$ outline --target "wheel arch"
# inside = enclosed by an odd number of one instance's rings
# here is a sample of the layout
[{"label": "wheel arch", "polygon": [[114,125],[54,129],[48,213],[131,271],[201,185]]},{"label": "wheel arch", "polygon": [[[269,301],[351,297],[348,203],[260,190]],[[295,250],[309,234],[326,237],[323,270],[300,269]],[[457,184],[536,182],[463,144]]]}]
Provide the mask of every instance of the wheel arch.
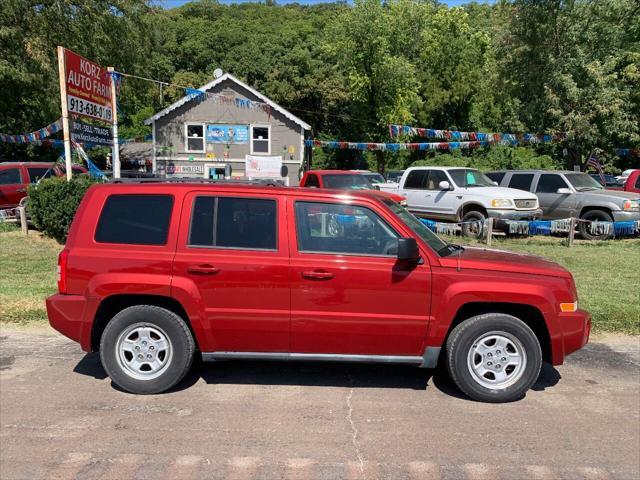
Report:
[{"label": "wheel arch", "polygon": [[443,343],[444,346],[454,328],[466,320],[481,314],[494,313],[499,313],[511,315],[523,321],[535,334],[540,344],[544,361],[552,363],[552,349],[550,333],[543,314],[539,309],[532,305],[516,303],[490,302],[471,302],[463,305],[458,309],[449,327]]},{"label": "wheel arch", "polygon": [[591,211],[598,210],[603,211],[609,215],[613,218],[612,211],[613,213],[614,208],[611,208],[611,205],[593,205],[591,204],[586,206],[582,206],[581,209],[579,213],[579,218],[581,218],[586,214]]},{"label": "wheel arch", "polygon": [[482,213],[487,217],[487,211],[486,207],[479,203],[475,201],[471,201],[463,204],[459,207],[457,215],[459,220],[466,214],[472,211],[478,211]]},{"label": "wheel arch", "polygon": [[91,351],[95,352],[99,351],[100,341],[103,332],[107,325],[115,315],[126,308],[137,305],[151,305],[164,308],[176,314],[184,320],[188,327],[194,340],[196,346],[196,350],[199,350],[198,339],[195,333],[189,317],[181,303],[172,297],[158,295],[136,294],[118,294],[104,298],[98,307],[92,323],[91,340]]}]

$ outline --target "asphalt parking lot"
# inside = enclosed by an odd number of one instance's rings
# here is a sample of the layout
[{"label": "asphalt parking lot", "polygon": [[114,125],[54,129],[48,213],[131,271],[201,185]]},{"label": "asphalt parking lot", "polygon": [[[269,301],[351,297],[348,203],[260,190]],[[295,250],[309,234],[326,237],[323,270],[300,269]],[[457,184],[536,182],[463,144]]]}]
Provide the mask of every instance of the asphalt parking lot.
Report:
[{"label": "asphalt parking lot", "polygon": [[520,402],[502,405],[481,404],[464,398],[441,371],[427,371],[403,366],[249,362],[231,362],[197,365],[177,389],[164,395],[134,396],[115,389],[107,378],[96,354],[84,354],[76,344],[45,328],[0,330],[0,479],[192,479],[474,479],[640,479],[640,338],[616,336],[595,340],[557,369],[547,365],[534,389]]}]

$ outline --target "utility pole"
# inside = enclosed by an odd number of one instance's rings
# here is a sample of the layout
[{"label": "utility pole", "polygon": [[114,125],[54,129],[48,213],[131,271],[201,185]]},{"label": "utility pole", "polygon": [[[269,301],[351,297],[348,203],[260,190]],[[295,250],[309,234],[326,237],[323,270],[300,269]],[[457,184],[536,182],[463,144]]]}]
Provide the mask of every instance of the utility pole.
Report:
[{"label": "utility pole", "polygon": [[107,67],[108,72],[110,73],[111,81],[112,111],[112,125],[113,135],[112,158],[113,178],[120,178],[120,169],[119,146],[118,131],[117,108],[116,85],[114,75],[113,76],[114,68],[112,67]]}]

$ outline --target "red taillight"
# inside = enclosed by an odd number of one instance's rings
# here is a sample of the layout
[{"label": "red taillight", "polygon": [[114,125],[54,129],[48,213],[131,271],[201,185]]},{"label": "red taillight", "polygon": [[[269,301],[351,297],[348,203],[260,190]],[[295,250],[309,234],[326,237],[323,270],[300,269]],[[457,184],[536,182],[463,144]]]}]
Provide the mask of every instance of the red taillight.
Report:
[{"label": "red taillight", "polygon": [[58,261],[57,272],[58,276],[57,280],[58,288],[59,293],[63,294],[67,293],[67,261],[69,252],[67,249],[63,249],[60,253],[58,257]]}]

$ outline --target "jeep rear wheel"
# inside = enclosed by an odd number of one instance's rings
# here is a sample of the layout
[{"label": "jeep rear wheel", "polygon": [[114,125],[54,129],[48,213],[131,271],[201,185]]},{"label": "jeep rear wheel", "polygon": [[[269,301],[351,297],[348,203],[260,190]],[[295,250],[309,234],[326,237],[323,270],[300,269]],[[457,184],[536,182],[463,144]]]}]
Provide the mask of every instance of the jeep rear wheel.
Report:
[{"label": "jeep rear wheel", "polygon": [[523,397],[539,376],[542,363],[542,352],[537,338],[533,332],[524,322],[510,315],[494,313],[473,317],[459,324],[451,333],[447,341],[446,349],[448,370],[453,380],[460,389],[471,398],[480,401],[499,403],[512,401]]},{"label": "jeep rear wheel", "polygon": [[100,351],[102,364],[114,383],[123,389],[132,393],[145,394],[161,393],[176,385],[187,373],[193,361],[195,346],[193,338],[184,320],[171,311],[156,306],[140,305],[126,308],[114,316],[105,329],[101,338]]}]

